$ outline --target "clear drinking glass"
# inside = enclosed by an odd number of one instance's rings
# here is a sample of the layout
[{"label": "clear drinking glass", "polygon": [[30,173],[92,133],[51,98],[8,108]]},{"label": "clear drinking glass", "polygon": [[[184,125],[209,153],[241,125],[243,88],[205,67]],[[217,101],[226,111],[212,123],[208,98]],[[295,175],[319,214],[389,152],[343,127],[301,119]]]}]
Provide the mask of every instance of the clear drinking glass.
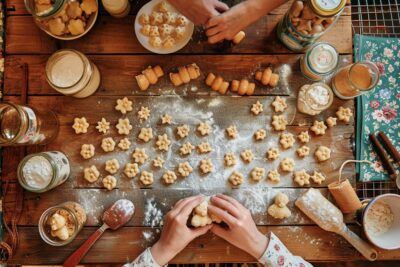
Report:
[{"label": "clear drinking glass", "polygon": [[342,68],[343,69],[338,70],[332,80],[332,88],[334,92],[339,98],[344,99],[351,99],[368,92],[374,89],[377,85],[380,79],[380,75],[378,67],[373,63],[369,61],[361,61]]}]

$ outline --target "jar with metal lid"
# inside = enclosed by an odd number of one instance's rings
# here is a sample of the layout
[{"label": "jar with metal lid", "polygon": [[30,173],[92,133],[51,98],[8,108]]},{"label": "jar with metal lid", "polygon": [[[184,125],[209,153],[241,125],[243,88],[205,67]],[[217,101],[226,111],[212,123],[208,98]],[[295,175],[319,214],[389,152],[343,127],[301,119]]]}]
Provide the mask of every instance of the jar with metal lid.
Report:
[{"label": "jar with metal lid", "polygon": [[298,110],[303,113],[310,115],[316,115],[329,108],[333,101],[333,93],[330,87],[324,83],[319,82],[309,85],[310,84],[303,85],[300,89],[298,94],[297,105]]},{"label": "jar with metal lid", "polygon": [[129,1],[127,0],[102,0],[102,3],[106,11],[112,16],[118,18],[122,18],[128,15],[131,7]]},{"label": "jar with metal lid", "polygon": [[42,110],[31,107],[19,105],[7,102],[0,102],[0,146],[12,146],[21,145],[46,144],[53,140],[57,136],[59,128],[59,122],[55,113],[49,110]]},{"label": "jar with metal lid", "polygon": [[279,23],[277,29],[278,38],[282,41],[285,46],[294,51],[303,51],[329,30],[335,24],[344,8],[347,0],[295,0],[289,10],[284,16]]},{"label": "jar with metal lid", "polygon": [[83,227],[87,219],[86,212],[82,206],[78,202],[68,201],[56,206],[50,208],[44,211],[39,220],[38,226],[39,228],[39,233],[42,239],[48,244],[54,246],[63,246],[71,242],[77,235]]},{"label": "jar with metal lid", "polygon": [[333,73],[337,67],[339,63],[339,55],[336,50],[333,46],[327,43],[316,43],[308,49],[308,51],[301,57],[300,62],[300,67],[302,72],[304,76],[311,80],[315,81],[319,81],[323,79],[327,76]]},{"label": "jar with metal lid", "polygon": [[94,25],[98,15],[98,4],[97,0],[24,0],[26,9],[34,18],[35,23],[44,31],[49,35],[55,38],[63,40],[71,40],[76,39],[86,34]]},{"label": "jar with metal lid", "polygon": [[51,151],[45,152],[27,155],[19,164],[17,172],[18,180],[22,187],[29,191],[39,193],[48,191],[65,182],[68,178],[70,174],[70,165],[68,159],[64,153],[57,151]]},{"label": "jar with metal lid", "polygon": [[54,53],[48,60],[46,66],[46,77],[47,81],[52,88],[61,93],[68,96],[72,96],[78,98],[84,98],[89,96],[96,92],[100,85],[101,78],[100,73],[96,65],[92,62],[82,53],[78,51],[70,49],[63,49]]}]

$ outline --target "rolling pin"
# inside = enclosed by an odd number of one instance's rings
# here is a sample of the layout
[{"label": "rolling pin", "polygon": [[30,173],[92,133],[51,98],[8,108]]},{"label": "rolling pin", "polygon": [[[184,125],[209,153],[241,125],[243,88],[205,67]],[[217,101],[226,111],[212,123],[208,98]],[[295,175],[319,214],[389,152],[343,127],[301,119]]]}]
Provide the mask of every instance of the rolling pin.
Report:
[{"label": "rolling pin", "polygon": [[379,142],[375,135],[373,134],[369,134],[369,138],[373,147],[378,155],[381,161],[384,168],[388,173],[389,177],[392,179],[396,179],[397,176],[396,171],[390,161],[388,156],[385,151],[383,147]]}]

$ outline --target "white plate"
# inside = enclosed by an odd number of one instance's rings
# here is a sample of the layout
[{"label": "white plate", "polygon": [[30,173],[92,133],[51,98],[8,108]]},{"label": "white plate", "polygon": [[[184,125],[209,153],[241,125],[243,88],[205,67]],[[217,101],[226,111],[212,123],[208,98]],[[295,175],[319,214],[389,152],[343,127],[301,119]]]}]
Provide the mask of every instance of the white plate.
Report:
[{"label": "white plate", "polygon": [[[164,48],[162,47],[158,48],[152,47],[149,43],[149,37],[142,34],[140,30],[141,30],[142,26],[139,22],[139,18],[143,13],[147,14],[151,14],[155,6],[156,6],[163,0],[152,0],[142,7],[139,11],[136,17],[135,22],[135,33],[137,38],[143,47],[150,51],[154,53],[161,54],[169,54],[178,51],[184,47],[188,43],[192,36],[194,29],[194,24],[188,20],[188,25],[186,26],[186,30],[185,34],[182,39],[176,42],[174,46],[170,48]],[[170,6],[170,12],[179,13],[172,5],[168,5]]]}]

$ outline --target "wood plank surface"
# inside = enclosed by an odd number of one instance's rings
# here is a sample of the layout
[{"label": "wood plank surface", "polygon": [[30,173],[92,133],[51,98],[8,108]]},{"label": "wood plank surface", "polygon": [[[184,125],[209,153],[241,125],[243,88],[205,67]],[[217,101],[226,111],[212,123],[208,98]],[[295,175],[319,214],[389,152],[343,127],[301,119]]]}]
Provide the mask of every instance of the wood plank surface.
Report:
[{"label": "wood plank surface", "polygon": [[[205,57],[196,55],[98,55],[88,56],[100,70],[102,78],[100,88],[95,95],[167,95],[171,94],[180,95],[219,95],[204,84],[205,76],[210,72],[221,75],[227,80],[247,78],[254,81],[254,73],[261,68],[269,65],[273,66],[275,72],[280,74],[280,82],[276,88],[266,87],[257,82],[256,95],[286,95],[297,91],[300,86],[311,82],[302,75],[299,64],[300,55],[209,55]],[[33,95],[60,95],[47,84],[45,70],[46,62],[49,56],[45,55],[15,55],[5,57],[5,76],[4,95],[19,95],[23,85],[23,74],[22,65],[26,62],[29,66],[29,87],[28,94]],[[172,86],[167,75],[161,78],[159,82],[145,91],[140,91],[135,80],[135,76],[148,66],[161,65],[166,73],[174,71],[177,66],[189,64],[194,62],[199,66],[203,73],[200,78],[185,85],[176,88]],[[342,55],[339,66],[346,66],[352,59],[352,55]],[[331,81],[328,76],[327,82]]]},{"label": "wood plank surface", "polygon": [[[258,228],[262,233],[274,232],[288,248],[292,253],[300,255],[308,261],[317,262],[335,262],[363,260],[363,257],[342,238],[333,233],[327,232],[316,226],[266,226]],[[157,240],[160,229],[152,228],[125,227],[117,231],[105,233],[101,239],[97,242],[83,259],[81,264],[98,263],[125,263],[131,261],[147,247]],[[94,232],[96,228],[84,228],[73,242],[67,246],[61,247],[51,247],[40,240],[37,227],[20,227],[20,247],[10,264],[60,264]],[[213,235],[209,233],[194,240],[180,253],[170,263],[235,263],[252,262],[256,261],[251,256]],[[399,250],[389,251],[376,249],[379,251],[378,260],[399,260]],[[350,227],[356,233],[360,234],[360,227]]]},{"label": "wood plank surface", "polygon": [[[31,17],[27,16],[11,16],[7,18],[6,29],[7,38],[6,49],[6,54],[50,54],[61,48],[71,48],[76,49],[86,54],[119,54],[150,53],[142,47],[136,38],[133,25],[135,17],[131,16],[121,19],[117,19],[107,16],[99,16],[98,20],[92,30],[86,35],[80,39],[66,42],[60,42],[48,36],[36,26]],[[274,54],[289,54],[293,52],[284,47],[279,41],[276,36],[276,26],[282,16],[280,15],[266,15],[257,22],[245,29],[247,38],[239,45],[233,47],[219,44],[215,45],[208,44],[205,37],[204,32],[201,28],[197,27],[192,38],[188,45],[177,53],[182,54],[215,54],[238,53],[255,54],[259,53]],[[349,54],[352,50],[352,41],[351,16],[341,16],[335,26],[325,35],[320,39],[334,45],[339,53]],[[336,38],[336,36],[341,36],[341,38]]]}]

